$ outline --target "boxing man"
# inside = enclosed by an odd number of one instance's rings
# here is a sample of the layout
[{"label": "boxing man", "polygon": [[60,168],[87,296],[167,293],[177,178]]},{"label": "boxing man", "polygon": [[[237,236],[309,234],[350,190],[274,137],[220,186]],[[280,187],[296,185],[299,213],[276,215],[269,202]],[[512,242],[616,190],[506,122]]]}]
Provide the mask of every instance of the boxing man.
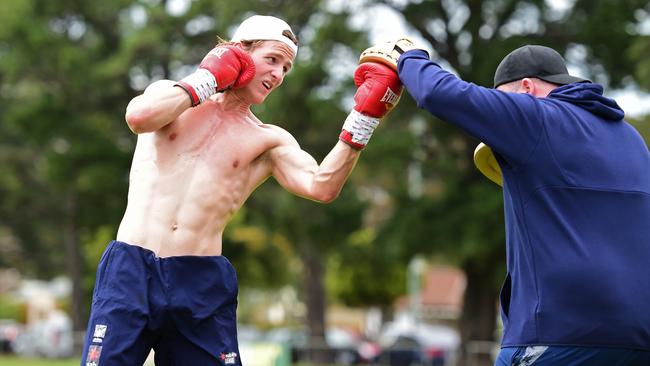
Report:
[{"label": "boxing man", "polygon": [[401,84],[395,72],[384,65],[369,63],[359,65],[354,76],[358,89],[354,97],[356,105],[345,121],[337,143],[319,165],[312,156],[303,150],[289,132],[277,126],[263,123],[250,110],[251,105],[263,103],[267,96],[280,86],[292,67],[297,51],[297,40],[287,22],[270,16],[254,16],[241,23],[230,42],[221,42],[207,54],[196,71],[179,81],[162,80],[153,83],[127,105],[126,118],[129,127],[138,137],[131,168],[128,204],[115,241],[109,243],[98,266],[90,319],[81,364],[87,366],[141,365],[153,347],[156,365],[241,365],[236,328],[237,282],[235,270],[222,254],[222,234],[226,225],[256,187],[272,176],[290,193],[325,204],[335,199],[380,120],[393,108],[401,91]]}]

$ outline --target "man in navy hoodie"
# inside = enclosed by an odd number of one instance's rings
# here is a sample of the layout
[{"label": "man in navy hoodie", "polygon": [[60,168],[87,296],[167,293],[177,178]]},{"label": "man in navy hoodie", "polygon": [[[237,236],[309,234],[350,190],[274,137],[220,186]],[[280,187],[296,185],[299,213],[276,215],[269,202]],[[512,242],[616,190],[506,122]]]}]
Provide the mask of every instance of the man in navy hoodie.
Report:
[{"label": "man in navy hoodie", "polygon": [[502,174],[507,243],[507,275],[501,293],[501,314],[504,326],[502,346],[496,365],[556,366],[575,365],[603,366],[624,365],[650,365],[650,155],[647,146],[636,130],[624,120],[624,113],[614,100],[604,97],[602,86],[568,74],[563,58],[555,51],[544,46],[528,45],[515,50],[505,57],[496,70],[493,89],[481,87],[461,80],[430,60],[424,50],[401,48],[397,66],[400,79],[417,104],[439,118],[457,126],[491,147]]}]

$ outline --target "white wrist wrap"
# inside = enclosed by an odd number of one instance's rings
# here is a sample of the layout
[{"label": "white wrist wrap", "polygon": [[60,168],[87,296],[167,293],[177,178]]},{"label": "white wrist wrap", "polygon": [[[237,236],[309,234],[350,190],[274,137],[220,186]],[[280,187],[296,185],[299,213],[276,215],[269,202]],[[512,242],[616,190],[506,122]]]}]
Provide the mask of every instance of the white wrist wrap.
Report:
[{"label": "white wrist wrap", "polygon": [[212,95],[217,92],[217,85],[216,80],[213,74],[207,70],[202,68],[180,80],[193,88],[199,100],[199,103],[202,103]]},{"label": "white wrist wrap", "polygon": [[353,109],[348,116],[345,121],[342,129],[349,133],[349,140],[345,140],[355,145],[365,146],[368,142],[374,131],[380,122],[379,118],[372,117],[364,115]]}]

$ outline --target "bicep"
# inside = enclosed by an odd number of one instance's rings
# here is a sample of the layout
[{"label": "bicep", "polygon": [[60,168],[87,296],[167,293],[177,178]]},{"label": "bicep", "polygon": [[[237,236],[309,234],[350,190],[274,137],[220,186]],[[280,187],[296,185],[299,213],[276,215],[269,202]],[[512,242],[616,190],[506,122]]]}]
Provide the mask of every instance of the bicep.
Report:
[{"label": "bicep", "polygon": [[297,143],[287,143],[272,149],[269,153],[271,168],[271,174],[278,182],[281,185],[290,192],[303,197],[310,197],[310,190],[313,178],[318,169],[318,164],[312,156],[300,148]]}]

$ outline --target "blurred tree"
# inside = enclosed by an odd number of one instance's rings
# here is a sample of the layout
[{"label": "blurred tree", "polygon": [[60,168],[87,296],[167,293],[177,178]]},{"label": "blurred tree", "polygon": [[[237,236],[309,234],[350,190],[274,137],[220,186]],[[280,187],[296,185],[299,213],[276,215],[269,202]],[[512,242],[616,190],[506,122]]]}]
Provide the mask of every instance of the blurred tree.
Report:
[{"label": "blurred tree", "polygon": [[[634,73],[634,80],[638,82],[639,86],[646,90],[650,90],[650,35],[644,35],[644,36],[637,38],[632,45],[626,52],[625,54],[630,63]],[[645,19],[650,19],[650,8],[645,13]]]},{"label": "blurred tree", "polygon": [[49,276],[66,269],[73,282],[72,316],[76,330],[84,328],[85,309],[81,283],[84,270],[80,238],[91,233],[97,226],[117,218],[123,208],[130,144],[127,133],[121,129],[123,110],[118,103],[128,97],[128,74],[118,75],[105,68],[106,57],[116,50],[114,27],[108,25],[113,19],[110,12],[122,5],[116,2],[113,8],[108,5],[106,16],[93,23],[93,15],[85,16],[76,10],[74,0],[54,3],[35,0],[11,3],[3,2],[0,14],[0,73],[3,83],[3,138],[9,140],[7,159],[18,183],[2,187],[7,189],[1,220],[11,227],[11,235],[20,243],[22,263],[12,263],[37,276]]},{"label": "blurred tree", "polygon": [[633,124],[637,129],[648,146],[650,143],[650,114],[649,114],[642,117],[630,119],[629,122]]}]

